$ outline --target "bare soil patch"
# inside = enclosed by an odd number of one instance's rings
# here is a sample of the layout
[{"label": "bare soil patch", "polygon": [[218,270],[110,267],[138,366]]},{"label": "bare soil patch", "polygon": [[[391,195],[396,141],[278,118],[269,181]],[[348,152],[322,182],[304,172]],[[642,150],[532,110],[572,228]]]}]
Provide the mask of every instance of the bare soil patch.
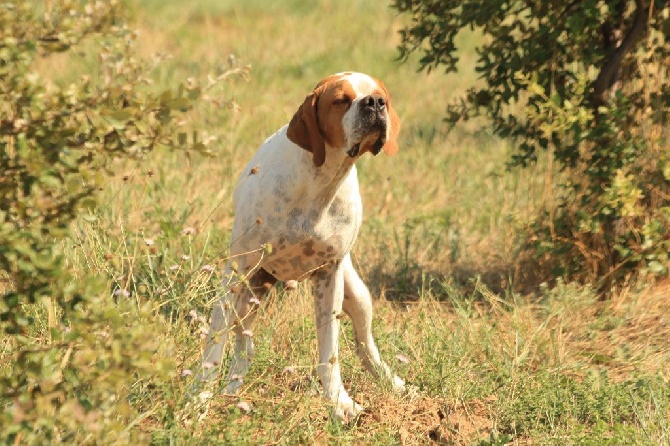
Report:
[{"label": "bare soil patch", "polygon": [[470,444],[473,440],[488,438],[493,428],[492,410],[491,406],[495,401],[495,397],[468,401],[447,401],[441,398],[435,398],[419,395],[413,398],[405,400],[391,397],[376,397],[368,402],[366,413],[361,416],[358,423],[360,430],[371,429],[379,429],[380,425],[397,431],[400,444]]}]

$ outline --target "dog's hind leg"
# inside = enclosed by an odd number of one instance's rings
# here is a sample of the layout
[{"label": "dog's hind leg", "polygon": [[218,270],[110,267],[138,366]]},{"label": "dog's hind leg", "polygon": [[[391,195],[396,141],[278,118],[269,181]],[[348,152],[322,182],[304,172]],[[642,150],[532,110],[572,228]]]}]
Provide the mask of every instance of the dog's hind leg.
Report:
[{"label": "dog's hind leg", "polygon": [[235,295],[233,303],[234,315],[232,330],[235,336],[234,352],[228,377],[229,383],[226,389],[226,393],[236,393],[242,385],[242,381],[250,367],[254,352],[253,335],[253,325],[261,299],[262,299],[276,281],[276,278],[260,267],[248,280],[248,285],[243,285],[244,289]]},{"label": "dog's hind leg", "polygon": [[229,333],[234,316],[233,305],[234,300],[235,288],[231,287],[235,273],[232,269],[230,263],[226,267],[223,277],[223,292],[219,299],[213,306],[210,327],[207,337],[201,365],[201,369],[198,377],[199,381],[212,381],[218,377],[220,370],[224,349],[228,341]]},{"label": "dog's hind leg", "polygon": [[[277,280],[262,268],[248,273],[246,281],[244,276],[237,275],[229,263],[224,274],[224,284],[225,292],[214,306],[212,314],[212,320],[203,356],[199,381],[210,381],[216,378],[219,373],[225,347],[231,330],[235,334],[234,352],[229,374],[229,384],[226,391],[231,394],[241,387],[242,379],[248,370],[253,356],[253,350],[252,329],[258,305],[261,299]],[[245,269],[245,263],[241,259],[237,262],[239,268]]]}]

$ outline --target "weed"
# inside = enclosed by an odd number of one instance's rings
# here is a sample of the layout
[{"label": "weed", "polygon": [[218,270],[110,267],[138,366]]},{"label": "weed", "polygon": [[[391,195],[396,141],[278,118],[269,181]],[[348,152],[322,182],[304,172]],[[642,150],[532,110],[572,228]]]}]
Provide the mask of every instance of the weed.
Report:
[{"label": "weed", "polygon": [[[166,367],[160,374],[137,374],[114,395],[125,403],[109,415],[129,421],[103,438],[82,429],[58,443],[121,443],[135,436],[150,444],[428,444],[432,441],[450,444],[662,444],[670,442],[670,416],[667,288],[627,289],[610,301],[600,302],[591,288],[562,282],[521,295],[516,288],[535,273],[519,266],[515,234],[546,199],[547,159],[520,174],[505,172],[504,163],[512,149],[488,135],[469,133],[467,128],[447,134],[441,122],[447,97],[464,91],[473,80],[436,73],[417,76],[412,65],[396,63],[396,31],[403,21],[383,4],[359,1],[288,2],[250,1],[159,2],[144,0],[135,7],[144,54],[168,50],[173,56],[158,68],[157,88],[176,78],[216,71],[233,51],[240,63],[253,65],[247,83],[222,88],[234,97],[234,104],[211,104],[193,111],[193,128],[218,137],[209,145],[215,157],[185,156],[177,151],[154,152],[134,161],[113,161],[92,221],[75,221],[71,239],[62,243],[65,260],[78,277],[101,276],[104,301],[118,311],[118,333],[104,324],[90,337],[133,334],[144,340],[122,354],[145,367]],[[383,78],[403,120],[400,153],[393,159],[365,157],[358,164],[365,216],[352,258],[374,295],[374,329],[382,355],[409,384],[418,387],[416,394],[398,396],[363,372],[355,355],[350,324],[344,318],[340,351],[346,388],[369,411],[349,427],[330,421],[315,375],[316,342],[311,291],[305,283],[292,293],[276,287],[260,306],[254,334],[256,348],[254,362],[239,396],[216,395],[205,417],[189,396],[199,362],[211,304],[216,300],[232,222],[231,196],[236,176],[262,141],[290,118],[307,91],[324,75],[352,68]],[[28,335],[37,343],[47,341],[56,314],[47,302],[32,306]],[[46,68],[66,80],[85,68],[87,61],[70,65],[55,57]],[[0,338],[0,376],[12,376],[6,360],[17,353],[10,342]],[[111,355],[81,358],[87,364],[113,364]],[[472,64],[473,55],[465,52],[461,63]],[[12,410],[11,401],[2,401],[2,410]],[[466,45],[478,35],[463,35]]]}]

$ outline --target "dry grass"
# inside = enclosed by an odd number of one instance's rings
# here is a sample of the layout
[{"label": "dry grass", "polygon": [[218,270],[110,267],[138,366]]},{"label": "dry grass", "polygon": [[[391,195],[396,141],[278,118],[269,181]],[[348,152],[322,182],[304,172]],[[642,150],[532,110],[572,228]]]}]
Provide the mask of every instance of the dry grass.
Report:
[{"label": "dry grass", "polygon": [[[192,127],[218,136],[213,159],[159,151],[135,163],[118,163],[103,195],[97,223],[80,222],[74,242],[67,246],[69,262],[83,275],[99,273],[109,278],[111,290],[126,289],[137,302],[150,302],[164,322],[155,336],[170,342],[176,369],[170,382],[137,382],[131,388],[137,418],[133,428],[154,444],[468,444],[658,444],[670,443],[670,395],[666,389],[670,375],[670,323],[664,306],[669,285],[619,293],[612,301],[600,302],[590,289],[560,282],[555,289],[537,288],[530,294],[515,293],[533,273],[518,260],[517,234],[547,197],[547,160],[524,171],[506,172],[504,164],[513,148],[472,127],[448,133],[441,119],[446,103],[473,83],[473,35],[462,36],[464,75],[416,74],[414,61],[400,66],[396,61],[397,30],[404,21],[384,5],[360,0],[340,1],[161,2],[145,0],[136,7],[142,55],[168,51],[174,57],[156,73],[158,83],[168,85],[186,76],[203,76],[235,54],[239,63],[251,65],[248,81],[226,84],[221,97],[235,100],[236,108],[206,106],[193,113]],[[258,353],[241,395],[217,399],[201,422],[187,396],[193,377],[181,372],[196,368],[202,351],[201,331],[211,302],[216,298],[218,271],[225,261],[232,220],[230,196],[237,174],[261,142],[288,120],[311,87],[325,75],[345,69],[367,72],[386,81],[403,122],[400,153],[394,158],[365,158],[358,166],[366,216],[353,257],[375,298],[375,330],[383,355],[418,392],[414,397],[397,397],[362,371],[351,347],[351,329],[345,321],[342,359],[347,387],[369,411],[350,427],[330,421],[315,378],[316,346],[310,290],[303,285],[294,293],[275,291],[262,308],[255,332]],[[65,79],[74,66],[54,61]],[[250,404],[251,411],[238,407],[241,400]],[[184,228],[195,228],[195,234],[181,235]]]}]

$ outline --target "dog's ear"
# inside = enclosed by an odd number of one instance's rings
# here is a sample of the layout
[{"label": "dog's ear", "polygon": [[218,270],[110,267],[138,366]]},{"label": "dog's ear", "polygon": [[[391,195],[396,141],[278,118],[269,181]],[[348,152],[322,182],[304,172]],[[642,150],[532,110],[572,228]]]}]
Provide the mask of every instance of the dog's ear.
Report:
[{"label": "dog's ear", "polygon": [[400,131],[400,120],[398,115],[392,105],[390,96],[386,87],[382,81],[378,79],[374,79],[382,90],[385,97],[389,121],[389,125],[387,139],[383,147],[382,147],[385,153],[390,156],[394,155],[398,150],[397,138]]},{"label": "dog's ear", "polygon": [[317,110],[319,95],[321,89],[317,88],[305,98],[303,103],[296,112],[290,122],[287,131],[287,137],[293,142],[302,148],[309,151],[313,154],[313,162],[316,167],[322,166],[325,161],[325,143],[318,125]]},{"label": "dog's ear", "polygon": [[387,94],[387,110],[389,118],[390,123],[389,132],[388,138],[383,147],[385,153],[390,156],[394,155],[398,150],[397,138],[400,131],[400,121],[399,117],[390,102],[390,99]]}]

